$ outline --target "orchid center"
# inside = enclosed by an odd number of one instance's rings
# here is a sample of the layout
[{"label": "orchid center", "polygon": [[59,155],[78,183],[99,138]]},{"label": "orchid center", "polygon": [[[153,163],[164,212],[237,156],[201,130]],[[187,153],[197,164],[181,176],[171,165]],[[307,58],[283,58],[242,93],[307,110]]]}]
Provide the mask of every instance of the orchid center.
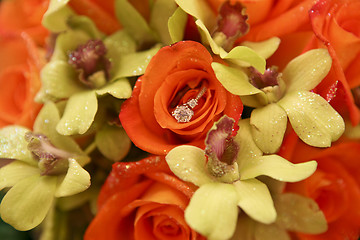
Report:
[{"label": "orchid center", "polygon": [[239,180],[239,174],[238,167],[236,161],[239,150],[239,146],[237,142],[235,142],[233,138],[232,133],[233,126],[235,121],[225,115],[216,124],[216,129],[209,130],[205,143],[206,144],[205,153],[208,158],[207,167],[210,174],[215,177],[224,182],[231,183],[235,181]]},{"label": "orchid center", "polygon": [[86,44],[77,46],[76,50],[72,51],[68,54],[69,58],[68,63],[72,65],[79,73],[79,80],[85,85],[91,88],[99,88],[106,84],[109,78],[109,73],[111,65],[109,60],[106,56],[107,50],[104,44],[101,40],[89,40]]},{"label": "orchid center", "polygon": [[63,150],[56,148],[45,135],[41,134],[36,134],[31,132],[25,133],[25,139],[28,143],[28,148],[30,152],[31,152],[33,156],[38,162],[39,169],[41,170],[41,175],[58,175],[66,173],[68,169],[68,158],[72,157],[71,154]]},{"label": "orchid center", "polygon": [[274,103],[280,100],[284,95],[286,90],[284,81],[282,79],[282,74],[278,72],[277,67],[272,67],[265,70],[264,74],[262,74],[254,68],[252,67],[249,68],[250,73],[249,76],[250,83],[255,87],[261,90],[266,94],[268,99],[270,103]]},{"label": "orchid center", "polygon": [[249,28],[249,24],[247,22],[248,16],[246,13],[246,8],[241,4],[237,2],[235,4],[231,4],[230,1],[225,1],[222,5],[220,9],[217,21],[217,25],[212,35],[213,38],[216,43],[227,51],[233,48],[235,40],[244,35],[248,32]]}]

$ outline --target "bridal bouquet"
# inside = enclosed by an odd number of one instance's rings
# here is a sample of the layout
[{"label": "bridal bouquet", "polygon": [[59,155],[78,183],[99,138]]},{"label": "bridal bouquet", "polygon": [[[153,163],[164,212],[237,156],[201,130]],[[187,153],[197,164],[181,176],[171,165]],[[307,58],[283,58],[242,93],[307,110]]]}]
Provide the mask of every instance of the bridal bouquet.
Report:
[{"label": "bridal bouquet", "polygon": [[1,219],[16,233],[26,232],[32,239],[51,240],[83,239],[87,240],[134,239],[285,240],[358,240],[360,233],[360,0],[49,0],[1,0],[0,7],[0,188],[3,197],[0,208]]}]

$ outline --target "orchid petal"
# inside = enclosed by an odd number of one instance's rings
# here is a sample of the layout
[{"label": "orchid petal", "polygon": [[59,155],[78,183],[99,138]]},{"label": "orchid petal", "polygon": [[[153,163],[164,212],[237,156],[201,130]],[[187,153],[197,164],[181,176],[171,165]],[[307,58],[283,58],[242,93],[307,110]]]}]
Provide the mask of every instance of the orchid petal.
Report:
[{"label": "orchid petal", "polygon": [[238,206],[252,218],[257,221],[262,223],[269,224],[275,221],[277,216],[273,201],[270,192],[265,184],[256,179],[250,179],[244,180],[234,182],[233,184],[239,196]]},{"label": "orchid petal", "polygon": [[257,157],[263,155],[263,153],[256,144],[252,136],[251,131],[250,120],[248,119],[243,119],[238,122],[239,129],[234,139],[239,145],[240,146],[238,155],[237,160],[239,167],[241,170],[242,163],[244,160],[246,161],[251,158]]},{"label": "orchid petal", "polygon": [[114,126],[104,125],[97,133],[95,138],[95,142],[99,151],[106,157],[114,161],[120,161],[126,156],[130,149],[131,145],[131,141],[127,135],[124,129],[119,127]]},{"label": "orchid petal", "polygon": [[208,44],[211,48],[212,52],[217,55],[226,55],[227,52],[214,41],[210,33],[203,22],[199,19],[195,22],[200,32],[200,36],[201,34],[202,41],[204,44]]},{"label": "orchid petal", "polygon": [[168,21],[168,26],[169,32],[171,39],[172,42],[170,43],[174,43],[183,40],[184,32],[186,26],[187,20],[187,15],[180,7],[175,10],[175,11]]},{"label": "orchid petal", "polygon": [[285,82],[287,88],[287,92],[306,90],[307,91],[311,90],[319,84],[325,77],[328,73],[331,67],[332,61],[327,49],[315,49],[306,52],[289,62],[283,71],[283,78]]},{"label": "orchid petal", "polygon": [[238,61],[241,61],[239,65],[242,66],[246,67],[250,65],[251,66],[252,66],[256,69],[261,73],[263,74],[265,70],[266,65],[266,61],[252,49],[245,46],[238,46],[234,48],[227,54],[222,56],[220,55],[223,59],[226,59],[233,62],[238,63]]},{"label": "orchid petal", "polygon": [[57,125],[56,129],[60,134],[65,135],[84,134],[90,127],[94,119],[98,106],[95,91],[86,91],[75,94],[68,100],[63,117],[61,119]]},{"label": "orchid petal", "polygon": [[98,95],[102,95],[109,94],[116,98],[121,99],[126,99],[130,97],[132,92],[132,88],[127,78],[121,78],[117,80],[108,84],[102,88],[98,90],[96,90],[96,92]]},{"label": "orchid petal", "polygon": [[286,113],[280,106],[275,103],[273,103],[260,108],[254,109],[251,114],[250,121],[251,129],[253,138],[258,147],[265,153],[274,153],[278,151],[282,143],[285,132],[287,125],[287,117]]},{"label": "orchid petal", "polygon": [[0,168],[0,190],[1,190],[7,187],[11,187],[23,179],[28,177],[32,175],[39,175],[40,173],[39,169],[26,163],[19,161],[15,161],[13,162],[8,164]]},{"label": "orchid petal", "polygon": [[158,0],[153,3],[150,21],[150,24],[151,28],[155,30],[158,34],[161,42],[167,45],[172,43],[172,42],[168,29],[168,23],[167,25],[168,20],[173,14],[175,11],[177,7],[175,1],[163,0]]},{"label": "orchid petal", "polygon": [[112,63],[112,58],[121,54],[126,54],[136,52],[137,48],[136,43],[132,37],[124,30],[120,30],[109,36],[105,38],[103,42],[108,50],[106,55],[110,60]]},{"label": "orchid petal", "polygon": [[76,80],[78,79],[78,74],[74,68],[66,62],[60,60],[56,60],[48,63],[44,67],[41,72],[42,83],[42,87],[40,91],[36,98],[44,102],[48,100],[48,99],[53,100],[68,98],[78,92],[86,90],[85,86],[80,83],[81,82]]},{"label": "orchid petal", "polygon": [[8,126],[0,129],[0,158],[8,159],[12,159],[19,160],[34,166],[37,166],[37,161],[34,160],[31,153],[27,148],[28,143],[25,139],[25,134],[31,130],[23,127],[17,126]]},{"label": "orchid petal", "polygon": [[73,11],[68,7],[67,6],[67,2],[68,4],[69,0],[51,0],[49,4],[48,10],[45,13],[42,21],[42,25],[52,32],[59,32],[63,31],[67,29],[66,20],[70,17],[68,16],[74,15]]},{"label": "orchid petal", "polygon": [[67,63],[69,59],[69,51],[77,50],[76,49],[80,46],[78,45],[83,45],[87,43],[92,38],[85,31],[79,30],[68,30],[65,32],[63,32],[56,37],[56,42],[53,53],[51,57],[51,61],[61,60]]},{"label": "orchid petal", "polygon": [[94,22],[89,18],[85,16],[79,16],[75,15],[68,19],[67,23],[72,30],[80,30],[85,32],[89,35],[91,39],[101,39],[105,37],[105,35],[98,30]]},{"label": "orchid petal", "polygon": [[69,166],[68,171],[65,177],[57,188],[55,193],[55,197],[61,197],[70,196],[81,192],[87,189],[90,185],[90,174],[80,166],[78,162],[74,159],[69,158]]},{"label": "orchid petal", "polygon": [[335,141],[341,136],[344,131],[345,125],[342,118],[331,106],[327,101],[320,96],[314,93],[305,91],[295,92],[286,94],[278,103],[286,112],[293,128],[299,138],[309,145],[317,147],[329,147],[333,141]]},{"label": "orchid petal", "polygon": [[317,161],[311,161],[303,163],[294,164],[281,157],[277,155],[267,155],[265,156],[257,157],[244,162],[240,171],[241,180],[249,179],[264,175],[268,176],[280,181],[293,182],[300,181],[308,177],[314,173],[316,169],[317,165]]},{"label": "orchid petal", "polygon": [[254,231],[255,235],[255,239],[267,240],[273,240],[274,236],[276,236],[276,240],[291,240],[291,238],[286,228],[283,228],[283,226],[278,224],[276,222],[272,224],[262,224],[260,223],[256,224],[255,230]]},{"label": "orchid petal", "polygon": [[214,61],[211,65],[214,71],[217,78],[224,87],[227,90],[232,93],[232,94],[241,96],[246,95],[251,95],[259,93],[261,94],[262,93],[264,98],[266,97],[264,93],[260,90],[253,86],[248,80],[248,76],[242,71],[238,69],[226,66],[222,64],[215,62]]},{"label": "orchid petal", "polygon": [[286,193],[284,194],[280,194],[275,200],[275,204],[278,214],[277,223],[285,228],[290,231],[300,232],[310,234],[319,234],[325,232],[327,229],[327,222],[323,213],[317,204],[314,200],[303,196],[292,193]]},{"label": "orchid petal", "polygon": [[205,236],[210,240],[222,240],[229,239],[234,233],[238,215],[238,210],[237,203],[239,199],[238,195],[233,185],[221,183],[209,183],[204,185],[203,185],[194,193],[186,210],[185,211],[185,219],[191,228]]},{"label": "orchid petal", "polygon": [[66,151],[71,153],[84,154],[80,148],[75,141],[75,140],[67,136],[60,135],[56,130],[57,125],[60,120],[60,115],[59,111],[56,106],[53,102],[47,102],[43,107],[39,113],[34,123],[34,131],[37,133],[41,133],[48,137],[53,145],[58,148]]},{"label": "orchid petal", "polygon": [[260,56],[265,59],[269,58],[276,51],[280,44],[280,39],[276,37],[275,37],[259,42],[253,42],[245,41],[240,44],[243,46],[244,46],[248,47],[252,49]]},{"label": "orchid petal", "polygon": [[173,148],[166,156],[166,160],[172,172],[178,177],[183,180],[187,182],[191,182],[198,186],[202,186],[202,185],[213,181],[207,173],[206,170],[206,159],[205,154],[203,150],[193,146],[184,145]]},{"label": "orchid petal", "polygon": [[112,79],[116,79],[126,77],[134,76],[138,76],[144,74],[145,70],[151,59],[159,50],[162,46],[158,44],[152,48],[148,50],[140,52],[125,54],[118,56],[118,59],[114,57],[113,60],[114,58],[115,63],[113,67],[117,70],[113,72],[113,74]]},{"label": "orchid petal", "polygon": [[23,179],[10,189],[2,200],[0,209],[1,217],[4,221],[11,225],[18,230],[23,231],[29,230],[39,225],[44,219],[51,207],[56,186],[57,177],[35,175]]},{"label": "orchid petal", "polygon": [[126,30],[140,45],[144,43],[155,42],[157,38],[154,33],[150,28],[146,21],[138,11],[126,0],[115,0],[115,10],[116,16]]},{"label": "orchid petal", "polygon": [[216,18],[208,4],[203,0],[175,0],[178,6],[182,8],[185,12],[194,17],[202,22],[203,22],[207,29],[211,29],[215,26],[216,22]]}]

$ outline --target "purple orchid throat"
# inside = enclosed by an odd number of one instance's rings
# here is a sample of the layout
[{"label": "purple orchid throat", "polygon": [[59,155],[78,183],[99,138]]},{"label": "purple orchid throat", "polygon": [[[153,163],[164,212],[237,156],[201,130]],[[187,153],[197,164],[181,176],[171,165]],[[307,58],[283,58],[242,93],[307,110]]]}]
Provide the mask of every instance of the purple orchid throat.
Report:
[{"label": "purple orchid throat", "polygon": [[224,34],[226,37],[226,42],[223,46],[228,50],[232,48],[235,41],[240,37],[246,34],[249,30],[249,25],[247,22],[248,16],[246,13],[246,9],[241,3],[237,2],[235,4],[231,4],[230,1],[227,1],[222,4],[220,8],[217,22],[217,26],[215,30],[211,36],[215,36],[220,33]]},{"label": "purple orchid throat", "polygon": [[254,68],[252,67],[250,67],[250,83],[254,86],[259,89],[262,89],[269,86],[275,86],[279,84],[278,81],[278,76],[279,74],[276,67],[272,67],[265,70],[264,74],[262,74]]},{"label": "purple orchid throat", "polygon": [[210,130],[205,141],[206,147],[205,151],[206,155],[214,160],[231,165],[236,161],[237,155],[239,151],[239,146],[233,139],[232,135],[232,131],[235,120],[225,115],[219,121],[216,125],[216,129]]},{"label": "purple orchid throat", "polygon": [[69,58],[68,63],[78,70],[80,70],[80,80],[86,84],[87,82],[87,78],[93,74],[99,71],[104,71],[106,79],[110,78],[109,77],[109,73],[111,65],[110,61],[106,58],[107,48],[101,40],[89,40],[86,44],[78,46],[76,50],[69,52]]},{"label": "purple orchid throat", "polygon": [[39,166],[42,171],[40,175],[55,175],[60,174],[67,170],[68,166],[68,158],[72,157],[72,154],[60,149],[56,148],[45,135],[41,134],[36,134],[32,132],[25,133],[25,139],[28,143],[28,149],[36,160],[39,161]]}]

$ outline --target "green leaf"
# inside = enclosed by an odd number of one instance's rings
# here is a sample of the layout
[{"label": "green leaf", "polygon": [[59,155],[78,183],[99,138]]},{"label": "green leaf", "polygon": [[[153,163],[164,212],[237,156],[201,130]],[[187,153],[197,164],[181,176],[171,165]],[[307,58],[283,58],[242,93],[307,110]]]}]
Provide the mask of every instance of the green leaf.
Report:
[{"label": "green leaf", "polygon": [[28,177],[32,175],[39,175],[40,173],[39,169],[35,166],[35,167],[21,161],[15,161],[13,162],[8,164],[0,168],[0,190],[7,187],[11,187],[23,179]]},{"label": "green leaf", "polygon": [[252,218],[257,221],[262,223],[269,224],[276,220],[276,212],[270,192],[265,184],[256,179],[250,179],[244,180],[234,182],[233,184],[239,196],[238,206],[248,214]]},{"label": "green leaf", "polygon": [[227,90],[232,93],[232,94],[241,96],[246,95],[251,95],[259,93],[263,95],[264,99],[266,98],[265,94],[260,90],[255,87],[249,82],[248,77],[242,70],[226,66],[226,65],[215,62],[214,61],[211,65],[214,71],[217,78],[224,87]]},{"label": "green leaf", "polygon": [[237,192],[232,184],[214,183],[210,183],[203,185],[194,193],[186,210],[185,211],[185,219],[189,226],[210,240],[222,240],[229,239],[234,233],[238,216],[238,209],[237,205],[239,198]]},{"label": "green leaf", "polygon": [[45,13],[42,20],[42,25],[50,31],[53,32],[58,32],[65,31],[67,28],[66,22],[69,17],[70,16],[74,15],[73,11],[68,7],[67,6],[67,2],[68,4],[69,0],[51,0],[49,4],[48,10]]},{"label": "green leaf", "polygon": [[115,10],[116,16],[121,23],[124,28],[140,45],[144,43],[150,43],[157,42],[157,37],[151,29],[146,21],[136,9],[126,0],[115,0]]},{"label": "green leaf", "polygon": [[34,166],[37,166],[37,161],[34,160],[31,153],[27,148],[28,143],[25,139],[25,134],[31,130],[24,127],[18,126],[8,126],[0,129],[0,158],[4,158],[13,159],[19,160]]},{"label": "green leaf", "polygon": [[65,175],[64,179],[62,179],[60,184],[57,188],[55,193],[55,197],[64,197],[73,195],[81,192],[87,189],[90,185],[90,174],[80,166],[78,162],[74,159],[70,158],[69,161],[69,168],[66,175]]},{"label": "green leaf", "polygon": [[194,17],[202,22],[203,22],[207,29],[213,29],[216,23],[216,17],[213,12],[211,8],[209,6],[206,1],[202,0],[175,0],[179,7],[181,7],[185,12]]},{"label": "green leaf", "polygon": [[306,52],[289,62],[283,71],[283,79],[285,82],[287,88],[287,92],[306,90],[307,91],[311,90],[319,84],[325,77],[328,73],[330,69],[332,64],[332,60],[329,54],[327,49],[315,49]]},{"label": "green leaf", "polygon": [[295,92],[286,94],[278,103],[286,112],[293,128],[299,138],[309,145],[317,147],[328,147],[341,136],[345,128],[344,122],[342,118],[331,106],[327,101],[320,96],[314,93],[305,91]]},{"label": "green leaf", "polygon": [[43,107],[39,113],[34,123],[34,132],[43,134],[48,137],[53,145],[58,148],[64,150],[68,152],[82,155],[83,153],[81,149],[73,139],[67,136],[60,135],[56,130],[57,125],[60,120],[59,112],[56,106],[53,102],[47,102]]},{"label": "green leaf", "polygon": [[132,92],[132,88],[127,78],[122,78],[110,83],[109,83],[104,87],[98,90],[96,90],[96,93],[101,96],[102,95],[109,94],[116,98],[121,99],[126,99],[130,97]]},{"label": "green leaf", "polygon": [[74,15],[68,19],[67,23],[70,28],[74,30],[84,31],[85,32],[89,35],[91,39],[100,39],[104,38],[105,35],[99,31],[93,21],[89,18],[85,16],[80,16]]},{"label": "green leaf", "polygon": [[161,42],[167,45],[171,44],[172,42],[168,29],[168,21],[175,11],[177,7],[177,6],[174,1],[175,0],[158,0],[153,3],[150,21],[150,24],[151,28],[155,30],[158,34]]},{"label": "green leaf", "polygon": [[223,56],[220,56],[224,59],[226,59],[235,63],[240,63],[237,61],[241,60],[240,65],[246,67],[250,65],[257,69],[259,72],[263,74],[265,72],[266,62],[264,58],[263,58],[250,48],[243,46],[238,46],[234,48],[229,52],[229,53]]},{"label": "green leaf", "polygon": [[127,54],[122,55],[118,56],[118,60],[114,58],[114,69],[116,69],[113,73],[112,79],[125,78],[123,77],[138,76],[144,74],[145,71],[151,59],[158,51],[161,47],[161,45],[157,44],[159,45],[156,45],[152,48],[148,50],[144,51]]},{"label": "green leaf", "polygon": [[37,97],[40,100],[47,101],[50,97],[50,100],[56,100],[70,97],[76,93],[83,91],[86,89],[84,85],[80,83],[80,81],[78,78],[78,74],[74,68],[66,62],[58,60],[47,63],[41,71],[42,87]]},{"label": "green leaf", "polygon": [[98,106],[95,91],[84,91],[86,92],[81,92],[73,95],[68,101],[65,110],[64,114],[61,119],[56,128],[56,129],[60,134],[65,135],[84,134],[90,127],[94,119]]},{"label": "green leaf", "polygon": [[120,161],[126,156],[130,149],[131,145],[131,141],[127,135],[124,129],[119,127],[114,126],[110,126],[106,124],[97,133],[95,139],[96,144],[100,152],[106,157],[114,161]]},{"label": "green leaf", "polygon": [[183,180],[187,182],[191,182],[197,186],[201,186],[205,184],[213,181],[208,174],[206,170],[206,159],[204,151],[202,149],[192,146],[187,145],[183,145],[173,148],[166,156],[166,160],[172,172],[178,177]]},{"label": "green leaf", "polygon": [[280,44],[280,39],[276,37],[275,37],[259,42],[253,42],[245,41],[240,44],[243,46],[245,46],[250,48],[255,51],[258,55],[265,59],[269,58],[277,49]]},{"label": "green leaf", "polygon": [[260,108],[254,109],[251,114],[250,121],[252,135],[255,142],[260,149],[265,153],[269,154],[277,152],[281,146],[287,125],[287,117],[286,113],[280,106],[275,103],[273,103]]},{"label": "green leaf", "polygon": [[301,181],[306,178],[313,174],[316,169],[317,165],[316,161],[311,161],[303,163],[294,164],[281,157],[277,155],[267,155],[265,156],[257,157],[249,160],[242,165],[240,172],[241,180],[244,180],[254,178],[258,176],[265,175],[271,177],[280,181],[291,182]]},{"label": "green leaf", "polygon": [[1,218],[18,230],[23,231],[29,230],[39,225],[44,219],[52,204],[56,185],[56,177],[34,175],[24,179],[19,182],[8,191],[1,203],[1,210],[0,208]]},{"label": "green leaf", "polygon": [[178,8],[177,8],[173,15],[169,18],[168,22],[168,26],[169,32],[171,39],[171,43],[176,43],[174,42],[182,41],[184,36],[184,33],[187,21],[187,15],[180,7]]},{"label": "green leaf", "polygon": [[278,217],[277,221],[278,225],[283,227],[290,231],[300,232],[310,234],[319,234],[327,231],[327,222],[323,213],[319,208],[316,202],[309,198],[292,193],[285,193],[277,196],[275,200],[275,205],[278,213]]}]

